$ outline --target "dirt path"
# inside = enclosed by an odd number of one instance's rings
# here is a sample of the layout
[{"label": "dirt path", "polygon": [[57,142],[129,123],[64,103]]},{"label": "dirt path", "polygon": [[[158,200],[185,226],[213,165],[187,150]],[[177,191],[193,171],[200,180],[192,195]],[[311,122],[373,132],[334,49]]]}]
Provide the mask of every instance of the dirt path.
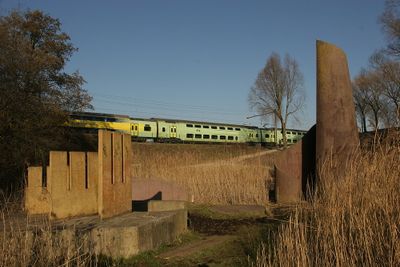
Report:
[{"label": "dirt path", "polygon": [[180,247],[176,249],[162,253],[162,254],[158,255],[158,258],[168,260],[176,257],[183,258],[187,257],[195,253],[198,253],[207,249],[212,249],[219,245],[221,245],[226,242],[235,239],[235,236],[229,235],[223,235],[225,236],[217,235],[207,236],[202,239]]}]

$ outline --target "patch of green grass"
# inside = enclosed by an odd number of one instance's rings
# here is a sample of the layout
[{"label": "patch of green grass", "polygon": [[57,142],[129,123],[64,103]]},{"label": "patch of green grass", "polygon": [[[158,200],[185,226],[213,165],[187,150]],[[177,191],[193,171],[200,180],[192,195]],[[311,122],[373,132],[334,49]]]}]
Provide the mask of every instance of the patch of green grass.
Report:
[{"label": "patch of green grass", "polygon": [[266,216],[266,212],[264,213],[260,213],[260,211],[250,211],[252,210],[246,211],[241,211],[229,213],[227,212],[220,212],[212,208],[213,207],[212,205],[204,204],[197,204],[189,203],[188,208],[188,212],[191,214],[197,215],[203,217],[219,220],[238,219],[255,218],[264,217]]}]

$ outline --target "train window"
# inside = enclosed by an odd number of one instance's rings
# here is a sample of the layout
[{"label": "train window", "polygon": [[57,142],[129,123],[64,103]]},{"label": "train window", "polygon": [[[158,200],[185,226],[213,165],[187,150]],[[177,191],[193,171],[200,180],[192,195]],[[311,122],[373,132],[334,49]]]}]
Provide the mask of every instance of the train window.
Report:
[{"label": "train window", "polygon": [[193,125],[191,124],[186,124],[186,127],[193,127]]},{"label": "train window", "polygon": [[220,138],[220,140],[225,140],[226,138],[226,136],[221,135]]},{"label": "train window", "polygon": [[236,142],[238,139],[237,135],[235,138]]},{"label": "train window", "polygon": [[132,124],[131,128],[132,132],[134,130],[134,126]]},{"label": "train window", "polygon": [[115,122],[118,120],[114,118],[104,118],[104,121],[107,122]]},{"label": "train window", "polygon": [[190,133],[186,134],[186,137],[189,138],[193,138],[193,134],[188,134]]},{"label": "train window", "polygon": [[228,136],[228,140],[234,140],[234,137],[232,136]]},{"label": "train window", "polygon": [[207,128],[208,130],[209,126],[207,125],[203,125],[203,128]]},{"label": "train window", "polygon": [[162,127],[162,132],[165,132],[166,131],[165,127]]},{"label": "train window", "polygon": [[221,127],[220,125],[219,129],[224,130],[225,130],[225,127]]},{"label": "train window", "polygon": [[201,137],[201,134],[195,134],[195,138],[200,139],[201,139],[202,135]]},{"label": "train window", "polygon": [[201,128],[201,125],[195,125],[196,128]]},{"label": "train window", "polygon": [[144,131],[151,131],[151,126],[147,124],[144,126]]},{"label": "train window", "polygon": [[209,139],[211,137],[208,135],[203,135],[203,139]]},{"label": "train window", "polygon": [[217,126],[211,126],[211,129],[217,129]]},{"label": "train window", "polygon": [[240,131],[242,129],[238,128],[235,128],[236,131]]},{"label": "train window", "polygon": [[213,135],[212,134],[211,139],[218,139],[218,136],[217,135]]},{"label": "train window", "polygon": [[229,130],[233,130],[233,128],[231,127],[226,128]]},{"label": "train window", "polygon": [[269,138],[270,137],[269,134],[265,134],[265,138]]},{"label": "train window", "polygon": [[136,132],[138,130],[138,126],[136,124],[135,129]]}]

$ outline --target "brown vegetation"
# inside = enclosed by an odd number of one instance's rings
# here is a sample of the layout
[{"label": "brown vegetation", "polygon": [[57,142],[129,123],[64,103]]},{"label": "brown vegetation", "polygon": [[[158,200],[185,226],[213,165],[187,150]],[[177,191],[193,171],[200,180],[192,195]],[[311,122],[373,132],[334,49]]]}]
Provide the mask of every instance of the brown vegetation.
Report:
[{"label": "brown vegetation", "polygon": [[[277,229],[272,226],[266,242],[260,248],[255,262],[256,266],[381,266],[398,266],[400,257],[400,189],[399,176],[400,170],[399,145],[375,146],[375,152],[363,152],[349,162],[349,171],[342,180],[338,181],[332,173],[322,173],[322,182],[314,200],[309,203],[303,203],[295,208],[293,213],[286,222],[286,218],[277,220],[282,223]],[[209,203],[232,203],[267,204],[268,165],[271,155],[266,154],[264,149],[246,146],[151,144],[133,143],[134,165],[133,175],[144,177],[158,177],[181,184],[194,194],[196,202]],[[37,227],[37,222],[22,216],[19,225],[7,217],[20,208],[13,206],[13,201],[7,199],[8,204],[1,207],[0,266],[49,266],[68,265],[79,266],[88,265],[97,266],[99,262],[85,240],[81,240],[70,249],[65,246],[65,241],[57,240],[50,229],[50,223],[45,220]],[[38,234],[34,237],[25,230],[33,228]],[[30,242],[34,242],[34,250],[30,251]]]},{"label": "brown vegetation", "polygon": [[268,155],[260,153],[266,150],[265,149],[247,146],[223,145],[185,145],[163,144],[153,144],[135,143],[133,146],[133,175],[137,177],[148,178],[159,178],[164,180],[173,182],[186,188],[190,194],[193,194],[195,202],[201,203],[220,204],[266,204],[268,201],[269,170],[265,160]]},{"label": "brown vegetation", "polygon": [[342,180],[337,180],[334,174],[322,171],[320,184],[315,199],[311,202],[298,206],[288,222],[282,225],[276,233],[272,233],[270,243],[263,245],[259,251],[256,266],[400,266],[400,186],[399,179],[400,169],[399,146],[392,146],[386,145],[375,148],[375,152],[364,152],[353,158],[349,163],[350,168]]}]

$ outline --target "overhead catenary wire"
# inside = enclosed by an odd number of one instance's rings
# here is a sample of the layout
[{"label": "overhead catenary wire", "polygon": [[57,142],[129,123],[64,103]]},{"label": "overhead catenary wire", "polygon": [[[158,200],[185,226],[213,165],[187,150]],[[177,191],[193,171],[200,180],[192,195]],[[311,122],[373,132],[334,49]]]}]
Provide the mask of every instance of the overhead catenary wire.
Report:
[{"label": "overhead catenary wire", "polygon": [[[230,110],[207,106],[198,105],[178,104],[170,102],[146,99],[127,96],[104,94],[94,93],[94,106],[96,111],[105,111],[115,113],[120,113],[134,117],[148,118],[153,117],[173,119],[196,120],[215,122],[219,122],[248,125],[249,123],[246,119],[246,114]],[[115,106],[121,107],[122,106],[125,108],[120,109]]]},{"label": "overhead catenary wire", "polygon": [[114,113],[128,115],[132,117],[148,119],[153,117],[160,118],[171,119],[190,120],[194,120],[211,122],[220,123],[227,123],[234,124],[249,125],[248,121],[230,120],[225,118],[223,119],[208,116],[206,117],[202,116],[190,115],[184,114],[186,115],[179,114],[163,113],[149,112],[135,111],[128,109],[119,109],[111,107],[97,106],[96,105],[95,112]]},{"label": "overhead catenary wire", "polygon": [[224,112],[240,114],[236,112],[232,112],[232,110],[228,109],[223,109],[210,106],[186,104],[169,102],[156,100],[152,100],[148,99],[132,97],[128,96],[116,95],[102,94],[96,93],[92,95],[96,98],[105,98],[109,100],[112,99],[116,99],[120,100],[125,101],[129,100],[130,102],[146,104],[153,105],[167,106],[171,106],[183,108],[206,110],[210,110]]}]

